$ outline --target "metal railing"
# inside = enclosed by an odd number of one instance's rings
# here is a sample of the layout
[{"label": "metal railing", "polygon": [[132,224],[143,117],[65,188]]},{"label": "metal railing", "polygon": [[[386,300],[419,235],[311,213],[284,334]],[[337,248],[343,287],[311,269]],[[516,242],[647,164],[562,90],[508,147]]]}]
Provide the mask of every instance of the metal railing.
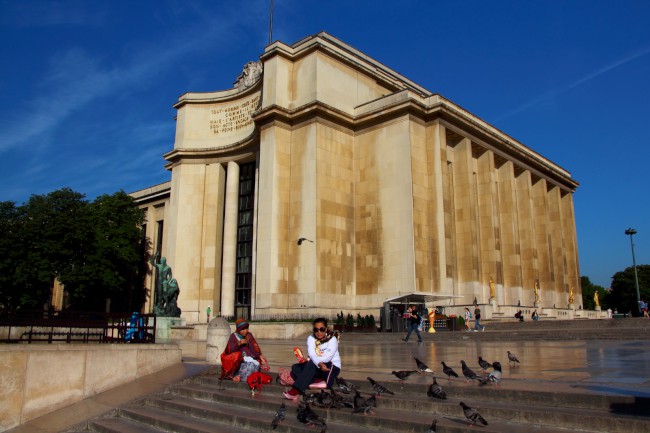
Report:
[{"label": "metal railing", "polygon": [[0,316],[0,341],[7,343],[57,342],[71,343],[76,342],[87,343],[91,342],[102,343],[155,343],[156,331],[156,316],[152,314],[140,314],[81,312],[21,311]]}]

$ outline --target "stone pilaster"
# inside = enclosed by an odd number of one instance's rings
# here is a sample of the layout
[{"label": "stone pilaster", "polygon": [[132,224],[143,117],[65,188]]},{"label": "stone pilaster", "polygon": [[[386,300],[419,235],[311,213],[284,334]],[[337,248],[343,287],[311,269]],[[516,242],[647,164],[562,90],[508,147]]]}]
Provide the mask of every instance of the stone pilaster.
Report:
[{"label": "stone pilaster", "polygon": [[550,298],[548,307],[557,306],[563,306],[566,302],[566,298],[564,294],[568,292],[568,287],[566,277],[566,258],[564,244],[564,239],[560,201],[560,191],[559,187],[555,186],[548,191],[548,203],[550,250],[553,260],[551,261],[554,285],[552,288],[552,297]]},{"label": "stone pilaster", "polygon": [[479,303],[488,301],[481,298],[478,270],[478,242],[476,226],[476,194],[472,160],[471,143],[470,139],[464,138],[454,147],[453,182],[455,229],[455,240],[457,271],[457,284],[460,293],[466,295],[462,302],[469,303],[476,297]]},{"label": "stone pilaster", "polygon": [[503,271],[503,280],[498,282],[505,287],[503,303],[509,305],[516,305],[519,299],[519,291],[522,286],[522,276],[517,205],[517,184],[514,175],[514,167],[512,161],[506,161],[498,169],[499,214]]},{"label": "stone pilaster", "polygon": [[429,212],[431,219],[431,251],[432,283],[434,291],[445,293],[452,293],[448,286],[447,275],[446,239],[445,228],[445,185],[443,172],[447,167],[447,156],[446,129],[438,121],[427,129],[427,159],[430,172],[430,207]]},{"label": "stone pilaster", "polygon": [[501,243],[500,236],[498,206],[498,194],[495,176],[494,154],[490,151],[483,150],[482,154],[476,159],[476,193],[479,247],[480,265],[479,283],[486,298],[478,301],[484,301],[491,298],[489,283],[492,278],[494,282],[496,292],[496,285],[502,283]]},{"label": "stone pilaster", "polygon": [[522,170],[516,178],[516,193],[517,221],[519,240],[519,248],[521,259],[521,288],[518,289],[517,300],[513,299],[513,305],[520,301],[522,305],[531,305],[534,299],[533,288],[538,273],[537,262],[537,251],[535,237],[535,227],[533,219],[533,210],[531,192],[531,172]]},{"label": "stone pilaster", "polygon": [[220,311],[223,316],[230,316],[234,315],[236,264],[237,230],[237,226],[239,199],[239,165],[233,161],[229,161],[227,166],[224,219],[223,242],[223,262],[221,278],[221,309]]},{"label": "stone pilaster", "polygon": [[[574,304],[583,305],[582,300],[582,292],[580,284],[580,275],[578,257],[577,237],[572,193],[566,193],[560,197],[561,220],[563,227],[563,238],[564,246],[563,250],[566,264],[566,278],[569,289],[573,286],[574,294]],[[568,290],[567,292],[567,301],[568,299]]]},{"label": "stone pilaster", "polygon": [[[538,273],[537,280],[539,281],[540,293],[540,301],[542,307],[552,307],[552,302],[551,295],[553,291],[554,279],[551,251],[551,240],[549,230],[548,200],[547,183],[545,179],[541,179],[533,184],[531,192],[533,200],[533,221],[535,228],[535,240],[537,253]],[[534,300],[533,294],[532,300]]]}]

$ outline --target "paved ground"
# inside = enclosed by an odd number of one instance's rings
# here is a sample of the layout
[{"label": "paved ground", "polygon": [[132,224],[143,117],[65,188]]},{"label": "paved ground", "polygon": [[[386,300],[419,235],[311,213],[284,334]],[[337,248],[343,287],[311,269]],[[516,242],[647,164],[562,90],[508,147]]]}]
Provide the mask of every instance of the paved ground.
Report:
[{"label": "paved ground", "polygon": [[[650,340],[628,341],[505,341],[463,341],[462,333],[458,333],[458,341],[436,342],[435,336],[425,335],[423,343],[401,341],[402,334],[342,335],[340,349],[343,366],[343,377],[362,380],[369,375],[379,380],[393,380],[392,370],[411,369],[416,367],[412,356],[416,356],[442,377],[440,362],[444,361],[460,373],[460,360],[464,359],[476,372],[480,372],[477,361],[479,355],[489,361],[500,361],[504,367],[503,387],[514,389],[534,389],[542,387],[546,390],[569,391],[573,389],[600,394],[614,394],[650,397]],[[147,394],[160,391],[170,384],[209,368],[205,361],[205,342],[180,341],[184,360],[183,366],[173,367],[162,374],[144,378],[47,415],[9,431],[13,433],[54,433]],[[260,346],[275,372],[278,366],[288,366],[295,361],[292,351],[294,346],[305,347],[305,341],[288,341],[260,340]],[[507,349],[517,355],[521,363],[514,367],[508,367]],[[416,377],[413,382],[429,383],[430,378]]]}]

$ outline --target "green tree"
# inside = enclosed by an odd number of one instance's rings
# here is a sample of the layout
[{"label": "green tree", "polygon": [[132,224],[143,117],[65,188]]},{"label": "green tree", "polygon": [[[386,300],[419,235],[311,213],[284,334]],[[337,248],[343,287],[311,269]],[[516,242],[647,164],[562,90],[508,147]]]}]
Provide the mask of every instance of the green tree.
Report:
[{"label": "green tree", "polygon": [[[635,280],[633,267],[628,267],[624,271],[616,272],[612,278],[611,290],[607,297],[608,305],[613,309],[617,308],[620,313],[632,312],[635,315],[639,315],[637,302]],[[650,265],[637,265],[638,280],[639,284],[640,297],[647,302],[650,297]]]},{"label": "green tree", "polygon": [[594,293],[598,290],[600,304],[603,309],[607,309],[609,305],[606,300],[606,296],[609,292],[603,287],[598,285],[594,285],[587,276],[581,276],[581,282],[583,302],[584,303],[583,308],[589,310],[595,309]]},{"label": "green tree", "polygon": [[0,202],[0,229],[4,235],[0,239],[0,310],[40,309],[50,301],[53,282],[56,277],[64,284],[74,309],[104,311],[107,297],[112,301],[111,311],[140,311],[145,299],[144,279],[148,271],[146,263],[149,246],[141,231],[144,214],[136,205],[132,198],[122,191],[98,197],[91,203],[85,200],[83,194],[64,188],[45,195],[32,195],[26,203],[18,207],[12,202]]},{"label": "green tree", "polygon": [[74,294],[73,306],[79,309],[104,310],[106,303],[106,299],[110,299],[112,311],[140,311],[144,300],[144,278],[146,274],[145,268],[141,266],[143,260],[142,249],[143,238],[141,228],[145,216],[129,195],[121,191],[114,194],[98,196],[88,207],[88,221],[93,241],[79,249],[79,254],[83,261],[82,265],[72,268],[60,276],[61,282]]}]

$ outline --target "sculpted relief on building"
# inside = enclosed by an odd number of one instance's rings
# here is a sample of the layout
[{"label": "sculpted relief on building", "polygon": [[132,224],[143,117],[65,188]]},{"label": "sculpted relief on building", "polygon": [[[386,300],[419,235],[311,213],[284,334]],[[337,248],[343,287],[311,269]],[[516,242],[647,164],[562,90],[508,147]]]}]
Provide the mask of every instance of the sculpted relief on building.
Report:
[{"label": "sculpted relief on building", "polygon": [[[429,293],[451,312],[475,301],[488,306],[489,314],[506,314],[519,306],[534,306],[538,284],[539,307],[555,311],[566,309],[571,286],[576,305],[582,305],[573,201],[573,194],[578,185],[569,172],[449,100],[427,90],[325,32],[288,45],[278,41],[266,47],[258,62],[248,62],[232,89],[216,92],[183,94],[175,105],[178,112],[174,147],[165,156],[172,181],[132,194],[147,211],[147,236],[172,267],[182,290],[177,303],[188,321],[197,321],[208,306],[226,316],[296,315],[301,314],[334,316],[340,310],[376,315],[385,299],[412,292]],[[314,242],[296,243],[302,236]]]}]

